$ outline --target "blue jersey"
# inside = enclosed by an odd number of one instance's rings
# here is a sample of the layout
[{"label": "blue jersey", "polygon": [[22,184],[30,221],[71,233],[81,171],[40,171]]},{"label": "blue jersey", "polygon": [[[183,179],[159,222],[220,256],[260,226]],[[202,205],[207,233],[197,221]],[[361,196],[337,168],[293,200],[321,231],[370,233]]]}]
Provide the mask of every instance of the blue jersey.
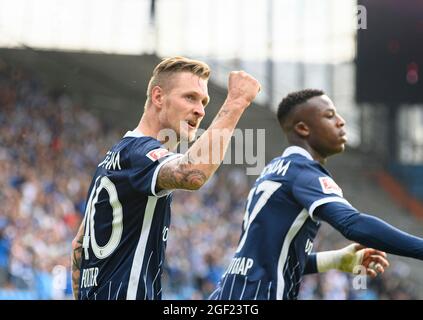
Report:
[{"label": "blue jersey", "polygon": [[282,156],[274,159],[265,167],[249,194],[243,224],[241,237],[235,254],[229,266],[222,277],[217,288],[209,299],[236,300],[255,300],[296,299],[298,293],[301,280],[309,255],[312,251],[313,241],[319,228],[319,222],[313,218],[313,211],[322,204],[333,202],[349,203],[343,198],[342,191],[332,179],[329,172],[313,159],[307,151],[295,146],[286,149]]},{"label": "blue jersey", "polygon": [[161,275],[163,267],[168,230],[170,222],[170,205],[172,198],[171,191],[164,190],[157,193],[155,189],[158,173],[162,165],[180,155],[170,153],[155,139],[130,131],[115,145],[107,153],[103,161],[99,164],[90,186],[84,220],[85,224],[81,265],[79,299],[161,299]]}]

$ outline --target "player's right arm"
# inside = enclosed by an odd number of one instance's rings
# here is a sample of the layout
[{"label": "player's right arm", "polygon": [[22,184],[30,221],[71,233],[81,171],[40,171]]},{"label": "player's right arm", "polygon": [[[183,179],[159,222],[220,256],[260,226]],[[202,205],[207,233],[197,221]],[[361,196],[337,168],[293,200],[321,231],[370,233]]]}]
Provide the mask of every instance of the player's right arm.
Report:
[{"label": "player's right arm", "polygon": [[84,233],[84,224],[85,218],[81,224],[79,228],[78,232],[76,236],[72,242],[71,267],[72,284],[73,294],[76,301],[78,299],[79,291],[80,269],[82,257],[82,248]]},{"label": "player's right arm", "polygon": [[255,98],[260,89],[260,83],[250,75],[242,71],[230,73],[228,84],[228,94],[226,99],[220,110],[210,126],[182,157],[170,161],[161,167],[157,180],[156,189],[161,190],[179,189],[196,190],[206,183],[206,182],[217,169],[224,158],[226,151],[234,130],[240,118],[245,110]]}]

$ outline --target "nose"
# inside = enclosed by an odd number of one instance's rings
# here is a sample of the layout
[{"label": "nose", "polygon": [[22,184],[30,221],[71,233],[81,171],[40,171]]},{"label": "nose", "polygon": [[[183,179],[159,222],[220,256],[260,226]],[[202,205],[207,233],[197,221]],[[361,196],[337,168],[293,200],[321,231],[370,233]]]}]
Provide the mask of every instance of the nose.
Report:
[{"label": "nose", "polygon": [[205,110],[203,105],[201,104],[200,104],[196,106],[194,110],[194,113],[197,117],[202,118],[205,116]]},{"label": "nose", "polygon": [[343,117],[338,114],[337,117],[338,117],[338,121],[337,123],[339,127],[343,127],[346,123],[346,122]]}]

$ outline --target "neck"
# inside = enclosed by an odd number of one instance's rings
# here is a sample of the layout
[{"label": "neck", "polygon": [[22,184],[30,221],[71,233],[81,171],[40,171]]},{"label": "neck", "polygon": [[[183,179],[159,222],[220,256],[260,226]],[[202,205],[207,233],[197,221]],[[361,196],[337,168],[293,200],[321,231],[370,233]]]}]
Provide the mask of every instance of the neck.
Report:
[{"label": "neck", "polygon": [[162,144],[169,150],[174,150],[179,143],[179,139],[174,139],[174,135],[166,134],[165,128],[161,127],[159,122],[157,116],[153,117],[146,109],[138,125],[134,130],[143,134],[143,135],[152,137],[158,140]]},{"label": "neck", "polygon": [[302,148],[309,152],[313,159],[323,165],[326,163],[327,159],[327,158],[320,154],[314,149],[305,141],[301,139],[296,139],[294,138],[289,141],[291,146],[297,146]]}]

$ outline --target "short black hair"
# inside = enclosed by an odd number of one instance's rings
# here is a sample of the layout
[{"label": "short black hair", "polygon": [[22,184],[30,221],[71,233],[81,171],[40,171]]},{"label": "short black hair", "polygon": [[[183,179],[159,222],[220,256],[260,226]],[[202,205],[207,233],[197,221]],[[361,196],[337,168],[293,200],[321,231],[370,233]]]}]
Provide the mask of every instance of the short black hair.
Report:
[{"label": "short black hair", "polygon": [[279,104],[277,112],[277,117],[282,127],[283,127],[286,120],[288,116],[295,108],[297,106],[305,102],[311,98],[324,95],[324,91],[316,89],[305,89],[299,91],[293,92],[288,94]]}]

